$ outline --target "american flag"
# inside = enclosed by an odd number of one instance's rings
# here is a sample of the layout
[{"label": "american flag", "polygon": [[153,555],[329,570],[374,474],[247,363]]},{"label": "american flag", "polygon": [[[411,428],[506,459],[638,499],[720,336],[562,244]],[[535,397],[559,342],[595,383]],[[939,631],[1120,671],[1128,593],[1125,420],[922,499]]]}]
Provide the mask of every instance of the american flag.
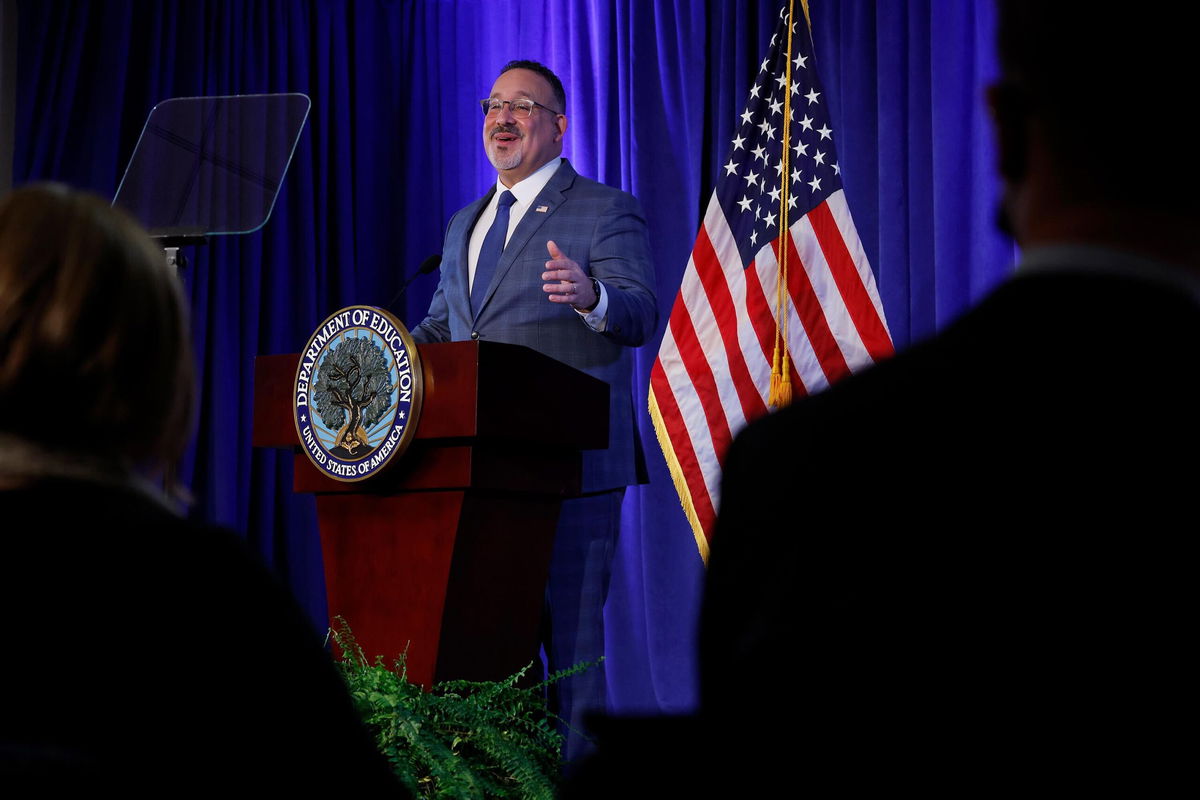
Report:
[{"label": "american flag", "polygon": [[785,4],[767,54],[756,77],[701,226],[651,376],[649,407],[657,435],[702,556],[706,561],[719,498],[721,463],[734,435],[750,421],[766,413],[777,334],[788,355],[791,390],[796,396],[818,392],[842,377],[890,355],[894,350],[874,278],[845,201],[826,98],[816,75],[811,36],[804,14],[795,19]]}]

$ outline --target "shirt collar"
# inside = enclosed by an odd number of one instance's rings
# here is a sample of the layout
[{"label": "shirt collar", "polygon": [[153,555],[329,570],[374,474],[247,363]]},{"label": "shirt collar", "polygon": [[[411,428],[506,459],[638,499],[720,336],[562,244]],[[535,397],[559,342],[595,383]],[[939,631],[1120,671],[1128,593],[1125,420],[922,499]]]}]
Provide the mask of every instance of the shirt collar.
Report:
[{"label": "shirt collar", "polygon": [[549,161],[529,176],[510,187],[505,186],[497,177],[495,199],[504,191],[511,191],[520,205],[527,206],[536,198],[562,163],[563,158],[559,156]]},{"label": "shirt collar", "polygon": [[1139,254],[1085,243],[1060,243],[1033,247],[1024,252],[1016,270],[1017,276],[1048,273],[1081,272],[1092,274],[1103,274],[1138,279],[1164,285],[1172,285],[1200,299],[1200,276],[1186,266],[1168,263]]}]

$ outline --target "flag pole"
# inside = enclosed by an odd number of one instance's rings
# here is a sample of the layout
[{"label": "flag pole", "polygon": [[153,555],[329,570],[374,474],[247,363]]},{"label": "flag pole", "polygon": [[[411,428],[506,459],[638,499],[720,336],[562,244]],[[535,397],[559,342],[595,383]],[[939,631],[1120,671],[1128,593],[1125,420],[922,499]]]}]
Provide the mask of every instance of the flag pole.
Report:
[{"label": "flag pole", "polygon": [[[789,177],[789,152],[791,113],[790,101],[792,80],[791,71],[792,38],[794,26],[794,0],[789,0],[787,36],[783,93],[784,97],[784,115],[782,133],[781,177],[779,203],[780,231],[777,262],[779,267],[776,302],[776,323],[775,342],[768,399],[770,405],[777,408],[789,405],[792,401],[792,390],[790,378],[790,358],[788,350],[788,288],[789,234],[790,225],[788,211]],[[807,19],[807,3],[803,0],[804,4]]]}]

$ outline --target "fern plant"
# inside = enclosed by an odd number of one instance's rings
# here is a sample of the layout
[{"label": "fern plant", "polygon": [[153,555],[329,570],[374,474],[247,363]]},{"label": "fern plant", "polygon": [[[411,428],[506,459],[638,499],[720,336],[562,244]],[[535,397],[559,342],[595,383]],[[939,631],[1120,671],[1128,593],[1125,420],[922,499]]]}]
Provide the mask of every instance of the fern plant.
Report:
[{"label": "fern plant", "polygon": [[575,674],[595,664],[581,664],[550,676],[545,682],[526,689],[516,686],[532,665],[499,682],[451,681],[436,683],[428,693],[407,680],[406,654],[401,654],[389,668],[380,656],[370,664],[344,619],[337,617],[329,631],[336,648],[337,662],[356,707],[394,771],[414,796],[424,798],[521,798],[554,800],[559,773],[562,736],[555,730],[541,690],[548,684]]}]

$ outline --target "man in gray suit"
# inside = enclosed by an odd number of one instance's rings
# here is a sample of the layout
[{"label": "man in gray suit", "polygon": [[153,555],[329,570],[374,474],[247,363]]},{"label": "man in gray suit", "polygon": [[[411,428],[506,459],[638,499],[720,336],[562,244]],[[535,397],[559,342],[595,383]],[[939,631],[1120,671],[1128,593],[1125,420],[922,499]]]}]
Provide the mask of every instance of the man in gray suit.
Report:
[{"label": "man in gray suit", "polygon": [[[552,71],[535,61],[512,61],[505,65],[483,105],[483,145],[499,176],[496,185],[483,197],[456,213],[448,224],[439,285],[426,318],[411,332],[418,342],[480,340],[525,345],[607,382],[610,387],[609,448],[583,452],[583,496],[563,502],[547,590],[548,615],[546,648],[552,670],[599,658],[604,652],[603,613],[625,486],[645,481],[645,466],[635,424],[631,392],[632,348],[642,345],[656,329],[657,312],[646,225],[638,200],[626,193],[580,176],[560,154],[567,123],[564,87]],[[604,710],[606,690],[603,665],[559,685],[558,712],[571,727],[564,756],[570,762],[582,755],[587,743],[579,736],[584,712]],[[546,408],[551,424],[586,426],[594,423],[563,408]]]}]

